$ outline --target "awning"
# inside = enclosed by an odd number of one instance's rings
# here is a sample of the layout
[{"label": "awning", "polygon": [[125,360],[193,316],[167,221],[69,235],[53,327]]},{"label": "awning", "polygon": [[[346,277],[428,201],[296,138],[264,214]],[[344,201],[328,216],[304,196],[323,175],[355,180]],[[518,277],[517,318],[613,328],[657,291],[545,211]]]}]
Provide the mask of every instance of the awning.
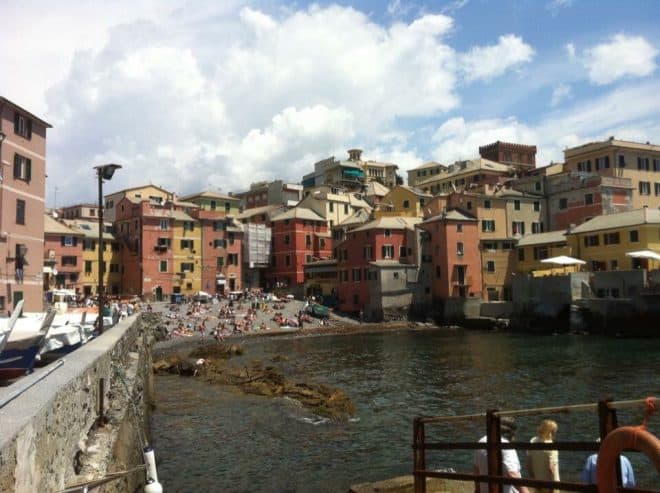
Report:
[{"label": "awning", "polygon": [[567,256],[563,255],[561,256],[553,257],[541,260],[542,263],[549,263],[561,265],[577,265],[586,264],[586,262],[582,260]]},{"label": "awning", "polygon": [[362,170],[358,169],[343,169],[342,173],[344,177],[360,177],[358,178],[364,177],[364,173]]}]

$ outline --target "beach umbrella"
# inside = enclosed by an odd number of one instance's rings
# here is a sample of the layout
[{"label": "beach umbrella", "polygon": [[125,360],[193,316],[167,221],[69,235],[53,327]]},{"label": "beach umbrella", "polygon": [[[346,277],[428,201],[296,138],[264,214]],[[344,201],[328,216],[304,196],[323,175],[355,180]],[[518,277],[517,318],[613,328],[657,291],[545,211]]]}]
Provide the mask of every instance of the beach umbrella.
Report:
[{"label": "beach umbrella", "polygon": [[660,260],[660,254],[654,251],[650,250],[642,250],[638,251],[627,252],[626,255],[627,256],[634,258]]},{"label": "beach umbrella", "polygon": [[553,257],[541,260],[542,263],[548,263],[560,265],[579,265],[586,264],[586,262],[582,260],[568,256],[562,255],[561,256]]}]

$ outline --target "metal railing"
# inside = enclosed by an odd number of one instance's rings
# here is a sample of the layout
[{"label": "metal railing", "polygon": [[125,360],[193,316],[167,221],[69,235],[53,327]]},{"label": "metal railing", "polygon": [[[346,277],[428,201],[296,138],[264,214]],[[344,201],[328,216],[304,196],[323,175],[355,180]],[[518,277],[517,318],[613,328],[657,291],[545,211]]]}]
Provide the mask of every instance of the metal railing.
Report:
[{"label": "metal railing", "polygon": [[[587,493],[598,493],[598,487],[594,484],[580,483],[564,481],[553,481],[505,477],[503,473],[501,451],[507,449],[528,450],[584,451],[597,452],[600,443],[592,441],[521,442],[501,442],[501,418],[579,412],[596,412],[599,420],[599,433],[602,441],[609,432],[618,427],[616,409],[640,408],[647,404],[647,400],[619,401],[604,400],[597,403],[506,411],[490,410],[485,413],[459,416],[419,417],[414,420],[413,441],[413,459],[414,493],[426,493],[426,478],[440,478],[461,481],[472,481],[489,484],[489,493],[501,493],[504,485],[539,487]],[[426,450],[478,450],[487,449],[488,474],[483,474],[428,470],[426,466]],[[427,443],[425,437],[425,425],[463,421],[476,421],[486,419],[487,442],[445,442]],[[656,493],[660,490],[645,490],[622,487],[620,464],[616,464],[619,491],[642,493]],[[660,399],[651,398],[656,404]]]}]

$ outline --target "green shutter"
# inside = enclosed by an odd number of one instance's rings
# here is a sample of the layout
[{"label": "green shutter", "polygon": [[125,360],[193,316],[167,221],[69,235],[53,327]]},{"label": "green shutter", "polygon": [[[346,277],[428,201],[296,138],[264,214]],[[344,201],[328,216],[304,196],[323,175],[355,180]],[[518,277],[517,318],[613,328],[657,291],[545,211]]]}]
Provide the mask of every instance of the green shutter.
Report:
[{"label": "green shutter", "polygon": [[31,180],[31,159],[26,159],[26,180],[29,181]]}]

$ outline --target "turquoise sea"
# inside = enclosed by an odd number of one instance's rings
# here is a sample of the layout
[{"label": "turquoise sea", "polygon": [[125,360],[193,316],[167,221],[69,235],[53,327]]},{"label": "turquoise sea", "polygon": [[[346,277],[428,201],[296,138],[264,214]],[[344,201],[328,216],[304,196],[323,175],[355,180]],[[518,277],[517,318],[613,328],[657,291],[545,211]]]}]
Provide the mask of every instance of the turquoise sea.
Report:
[{"label": "turquoise sea", "polygon": [[[660,394],[660,339],[617,339],[588,336],[532,336],[464,331],[460,329],[386,332],[344,336],[322,336],[244,339],[245,361],[256,359],[270,361],[275,355],[287,355],[288,361],[271,364],[297,380],[321,382],[344,389],[354,401],[357,411],[355,419],[345,423],[326,422],[308,413],[293,401],[242,394],[236,390],[178,376],[156,377],[157,408],[152,419],[153,440],[158,460],[159,478],[166,491],[281,492],[346,492],[352,484],[409,474],[412,469],[412,420],[418,416],[477,414],[490,408],[515,409],[589,403],[608,397],[618,400],[632,400]],[[596,413],[578,413],[520,418],[517,440],[530,440],[541,417],[550,417],[559,423],[558,440],[593,440],[599,435]],[[475,441],[485,434],[485,422],[468,422],[427,429],[431,439]],[[471,471],[472,453],[429,452],[428,467]],[[578,480],[587,452],[561,452],[560,469],[563,480]],[[630,453],[640,487],[658,487],[660,479],[643,455]],[[619,424],[640,424],[643,416],[641,410],[619,412]],[[650,428],[657,435],[660,429],[660,413],[651,418]]]}]

